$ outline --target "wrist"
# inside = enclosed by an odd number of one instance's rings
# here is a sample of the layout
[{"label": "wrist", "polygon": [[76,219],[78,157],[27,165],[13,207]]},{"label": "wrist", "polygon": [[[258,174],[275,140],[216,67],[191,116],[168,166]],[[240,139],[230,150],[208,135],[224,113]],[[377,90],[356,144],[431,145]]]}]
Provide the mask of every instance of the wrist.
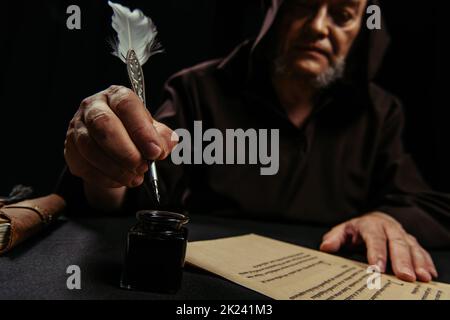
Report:
[{"label": "wrist", "polygon": [[121,210],[124,204],[126,196],[127,187],[114,188],[100,187],[96,185],[86,182],[84,182],[84,193],[87,201],[90,206],[95,209],[106,212],[116,212]]}]

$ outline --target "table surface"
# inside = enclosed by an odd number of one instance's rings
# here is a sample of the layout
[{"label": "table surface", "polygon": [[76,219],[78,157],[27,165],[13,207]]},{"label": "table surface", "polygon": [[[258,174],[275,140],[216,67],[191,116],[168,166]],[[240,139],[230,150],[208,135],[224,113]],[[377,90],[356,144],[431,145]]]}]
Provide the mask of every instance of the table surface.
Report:
[{"label": "table surface", "polygon": [[[269,298],[209,273],[187,266],[184,271],[182,287],[176,295],[169,295],[130,291],[119,289],[119,282],[125,249],[127,231],[135,222],[135,217],[97,217],[95,218],[71,218],[60,221],[50,229],[28,241],[0,259],[0,299],[142,299],[187,300],[191,299],[222,300],[263,300]],[[318,227],[276,223],[193,216],[189,225],[189,241],[205,240],[254,233],[311,248],[318,249],[322,235],[328,230]],[[445,251],[431,251],[440,275],[438,281],[450,283],[450,250]],[[78,265],[81,270],[81,290],[68,290],[66,284],[69,275],[65,272],[70,265]],[[359,260],[365,258],[360,253],[350,257]]]}]

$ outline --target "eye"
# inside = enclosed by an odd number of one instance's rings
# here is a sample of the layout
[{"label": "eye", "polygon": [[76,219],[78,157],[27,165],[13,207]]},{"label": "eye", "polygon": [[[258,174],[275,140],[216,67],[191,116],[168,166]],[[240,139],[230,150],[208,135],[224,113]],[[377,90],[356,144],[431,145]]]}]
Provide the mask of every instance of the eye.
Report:
[{"label": "eye", "polygon": [[355,19],[355,14],[348,10],[340,9],[339,10],[335,10],[332,12],[332,16],[335,22],[340,25],[343,26],[347,25]]}]

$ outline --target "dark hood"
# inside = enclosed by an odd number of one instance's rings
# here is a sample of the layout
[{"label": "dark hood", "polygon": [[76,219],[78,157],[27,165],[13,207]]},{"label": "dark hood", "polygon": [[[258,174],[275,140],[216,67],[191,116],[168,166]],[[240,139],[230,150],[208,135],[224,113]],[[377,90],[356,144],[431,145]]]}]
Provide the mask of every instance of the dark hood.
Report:
[{"label": "dark hood", "polygon": [[[344,81],[358,84],[367,83],[374,80],[382,64],[383,59],[389,45],[390,39],[384,20],[382,22],[382,26],[381,30],[368,30],[365,26],[365,19],[363,19],[363,25],[359,35],[355,42],[347,59],[347,67]],[[270,33],[281,7],[286,0],[266,0],[266,15],[259,34],[255,41],[252,49],[251,58],[253,64],[258,64],[264,60],[264,48],[267,43],[267,38]],[[379,0],[369,0],[368,5],[376,4],[380,5]]]}]

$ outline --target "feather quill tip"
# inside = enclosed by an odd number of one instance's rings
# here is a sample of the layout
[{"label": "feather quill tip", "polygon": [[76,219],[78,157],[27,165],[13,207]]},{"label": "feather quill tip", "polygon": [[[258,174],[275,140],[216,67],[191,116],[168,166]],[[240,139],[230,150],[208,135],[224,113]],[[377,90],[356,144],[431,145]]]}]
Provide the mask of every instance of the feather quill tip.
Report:
[{"label": "feather quill tip", "polygon": [[128,51],[130,50],[134,50],[141,65],[143,65],[147,62],[149,58],[156,54],[164,52],[163,48],[157,39],[158,32],[156,27],[151,18],[144,15],[142,11],[138,9],[132,11],[128,8],[120,4],[108,1],[108,5],[113,9],[112,26],[118,35],[111,43],[113,50],[113,55],[118,56],[125,64]]}]

